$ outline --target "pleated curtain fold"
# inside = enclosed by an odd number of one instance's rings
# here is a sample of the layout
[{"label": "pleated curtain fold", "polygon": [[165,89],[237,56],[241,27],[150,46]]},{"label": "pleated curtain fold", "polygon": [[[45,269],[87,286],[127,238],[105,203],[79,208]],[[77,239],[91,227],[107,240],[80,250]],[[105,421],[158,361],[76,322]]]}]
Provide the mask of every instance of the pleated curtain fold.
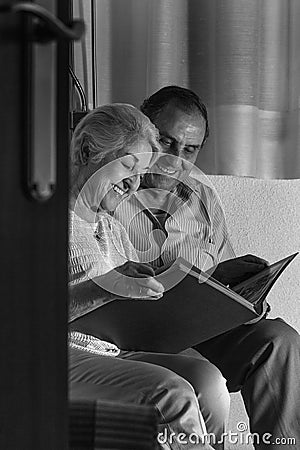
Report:
[{"label": "pleated curtain fold", "polygon": [[300,0],[97,0],[93,2],[82,0],[74,0],[74,15],[84,17],[89,27],[84,43],[75,45],[75,71],[84,84],[90,107],[110,102],[126,102],[139,106],[144,98],[163,86],[171,84],[177,84],[194,90],[206,103],[209,113],[211,135],[199,157],[198,164],[205,173],[212,174],[223,174],[264,178],[300,178],[300,119],[299,112],[300,78]]}]

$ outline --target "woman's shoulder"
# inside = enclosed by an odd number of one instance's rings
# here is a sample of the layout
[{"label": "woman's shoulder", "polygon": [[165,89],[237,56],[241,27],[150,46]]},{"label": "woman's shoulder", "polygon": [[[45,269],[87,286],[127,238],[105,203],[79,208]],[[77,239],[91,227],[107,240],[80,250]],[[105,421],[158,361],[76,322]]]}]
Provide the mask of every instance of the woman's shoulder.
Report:
[{"label": "woman's shoulder", "polygon": [[94,230],[95,224],[88,222],[75,213],[74,211],[70,210],[69,213],[69,240],[77,239],[81,236],[85,236],[88,239],[93,232]]}]

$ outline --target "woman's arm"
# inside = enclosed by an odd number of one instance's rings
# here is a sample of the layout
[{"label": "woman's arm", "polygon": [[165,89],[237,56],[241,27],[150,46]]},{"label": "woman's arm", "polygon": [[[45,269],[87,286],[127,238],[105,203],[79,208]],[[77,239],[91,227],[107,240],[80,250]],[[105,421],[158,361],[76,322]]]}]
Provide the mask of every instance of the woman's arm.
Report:
[{"label": "woman's arm", "polygon": [[102,275],[89,280],[69,285],[69,322],[70,322],[108,302],[117,299],[128,298],[150,300],[156,300],[162,297],[164,289],[162,285],[154,277],[154,272],[150,265],[128,261],[126,263]]},{"label": "woman's arm", "polygon": [[92,280],[88,280],[75,284],[69,285],[69,302],[68,304],[69,308],[68,314],[69,318],[68,321],[70,322],[95,309],[103,304],[108,302],[117,298],[115,295],[107,291],[102,288]]}]

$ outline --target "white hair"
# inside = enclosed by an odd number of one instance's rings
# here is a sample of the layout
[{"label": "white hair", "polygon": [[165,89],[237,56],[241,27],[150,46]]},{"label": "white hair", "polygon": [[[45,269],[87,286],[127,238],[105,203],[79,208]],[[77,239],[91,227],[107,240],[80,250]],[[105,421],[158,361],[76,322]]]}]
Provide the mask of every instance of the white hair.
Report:
[{"label": "white hair", "polygon": [[71,157],[72,165],[80,166],[84,164],[84,159],[83,155],[88,151],[90,163],[98,163],[104,159],[107,154],[112,152],[116,158],[119,152],[125,153],[127,149],[141,141],[146,141],[151,145],[153,152],[160,152],[160,146],[158,140],[158,131],[148,118],[143,113],[133,106],[128,104],[115,103],[101,106],[91,111],[80,121],[75,129],[71,142]]}]

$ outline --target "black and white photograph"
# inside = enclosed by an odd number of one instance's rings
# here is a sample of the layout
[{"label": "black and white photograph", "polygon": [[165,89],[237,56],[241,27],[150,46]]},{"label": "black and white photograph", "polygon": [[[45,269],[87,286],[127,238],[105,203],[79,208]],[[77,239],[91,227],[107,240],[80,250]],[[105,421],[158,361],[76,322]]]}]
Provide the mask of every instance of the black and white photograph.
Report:
[{"label": "black and white photograph", "polygon": [[2,142],[0,165],[1,218],[0,223],[1,264],[0,301],[2,360],[0,375],[0,450],[300,450],[300,11],[300,0],[38,0],[34,1],[0,0],[0,117]]}]

